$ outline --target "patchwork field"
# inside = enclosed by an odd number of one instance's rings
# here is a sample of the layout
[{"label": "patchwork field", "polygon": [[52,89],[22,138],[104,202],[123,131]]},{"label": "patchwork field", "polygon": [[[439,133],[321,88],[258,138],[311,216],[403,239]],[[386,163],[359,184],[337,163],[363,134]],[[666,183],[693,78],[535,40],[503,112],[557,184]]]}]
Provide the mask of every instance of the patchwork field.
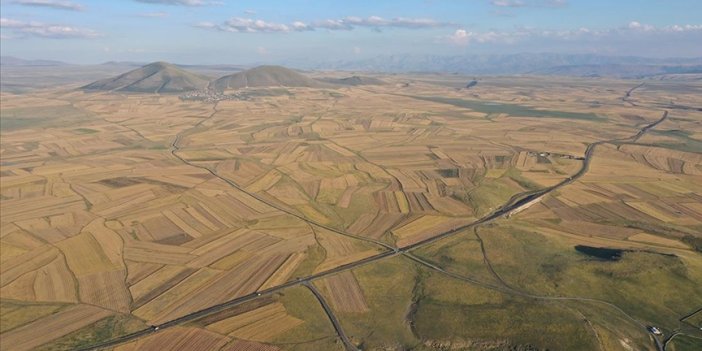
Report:
[{"label": "patchwork field", "polygon": [[[702,306],[702,112],[677,106],[702,106],[699,81],[648,80],[625,99],[625,92],[642,82],[601,78],[485,77],[472,89],[453,89],[467,77],[417,74],[377,76],[387,84],[338,87],[251,89],[246,97],[208,101],[184,99],[174,94],[87,92],[65,88],[0,94],[0,220],[0,347],[4,350],[71,350],[91,347],[136,332],[140,333],[105,347],[116,350],[375,350],[654,350],[672,334],[669,351],[702,348],[698,309]],[[505,205],[534,194],[544,195],[504,213]],[[660,327],[664,336],[653,336],[646,327]]]}]

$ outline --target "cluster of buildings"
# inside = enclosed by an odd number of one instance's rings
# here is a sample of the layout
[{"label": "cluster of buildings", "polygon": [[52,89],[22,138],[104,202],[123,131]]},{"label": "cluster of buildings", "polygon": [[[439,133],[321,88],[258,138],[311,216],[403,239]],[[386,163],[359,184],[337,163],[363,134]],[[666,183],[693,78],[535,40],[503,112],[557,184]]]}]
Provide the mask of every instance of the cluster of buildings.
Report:
[{"label": "cluster of buildings", "polygon": [[225,94],[220,91],[212,90],[204,90],[188,92],[184,94],[179,96],[180,99],[186,101],[194,101],[215,102],[225,100],[248,100],[249,98],[242,94],[237,93],[229,94]]}]

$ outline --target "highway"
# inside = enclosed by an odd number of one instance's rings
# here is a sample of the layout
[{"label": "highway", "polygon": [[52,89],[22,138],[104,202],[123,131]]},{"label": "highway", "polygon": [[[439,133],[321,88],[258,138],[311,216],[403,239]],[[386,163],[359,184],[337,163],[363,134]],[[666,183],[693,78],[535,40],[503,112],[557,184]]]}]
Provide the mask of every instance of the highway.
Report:
[{"label": "highway", "polygon": [[[342,232],[333,228],[316,223],[300,215],[290,211],[257,195],[248,192],[237,184],[217,174],[209,168],[189,162],[176,154],[180,148],[179,143],[182,135],[195,129],[214,116],[217,112],[215,103],[215,111],[208,117],[189,129],[179,132],[172,144],[171,153],[177,158],[186,164],[206,170],[214,176],[224,181],[231,186],[272,207],[296,217],[308,223],[330,230],[335,233],[380,245],[388,250],[373,256],[339,266],[335,268],[290,281],[280,285],[246,295],[191,313],[170,321],[130,334],[84,348],[79,350],[98,350],[114,346],[197,319],[255,299],[261,296],[273,294],[294,286],[302,285],[310,287],[311,281],[356,268],[388,258],[400,255],[404,255],[415,261],[431,268],[460,279],[492,289],[538,299],[561,300],[584,300],[607,304],[626,314],[623,310],[612,304],[601,300],[567,297],[553,297],[530,295],[515,290],[487,284],[445,271],[413,255],[409,251],[419,248],[478,225],[486,223],[520,209],[551,192],[572,183],[587,173],[595,150],[598,145],[639,138],[648,131],[666,120],[669,112],[665,111],[660,119],[641,128],[637,134],[627,138],[599,141],[589,144],[586,149],[580,171],[555,185],[536,191],[516,195],[498,209],[475,221],[413,244],[398,248],[379,241]],[[324,308],[333,324],[338,321],[316,290],[311,289]],[[340,328],[334,327],[345,345],[348,341]],[[654,337],[659,351],[664,351],[662,343]]]}]

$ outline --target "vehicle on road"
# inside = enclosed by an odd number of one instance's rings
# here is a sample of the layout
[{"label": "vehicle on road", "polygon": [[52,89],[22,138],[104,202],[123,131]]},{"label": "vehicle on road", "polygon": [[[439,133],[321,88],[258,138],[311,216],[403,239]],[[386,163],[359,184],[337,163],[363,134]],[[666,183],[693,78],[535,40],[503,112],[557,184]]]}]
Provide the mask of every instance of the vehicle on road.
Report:
[{"label": "vehicle on road", "polygon": [[647,328],[649,332],[650,332],[655,335],[661,335],[663,334],[661,330],[658,328],[654,326],[648,326]]}]

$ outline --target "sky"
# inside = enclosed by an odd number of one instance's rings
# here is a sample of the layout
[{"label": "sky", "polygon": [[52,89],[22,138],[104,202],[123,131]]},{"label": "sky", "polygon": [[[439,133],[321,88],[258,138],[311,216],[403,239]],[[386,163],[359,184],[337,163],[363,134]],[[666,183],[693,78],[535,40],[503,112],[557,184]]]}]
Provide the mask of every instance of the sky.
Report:
[{"label": "sky", "polygon": [[290,0],[285,1],[213,0],[0,0],[0,51],[2,55],[31,59],[51,59],[74,63],[99,63],[109,61],[149,61],[162,60],[186,64],[242,64],[293,61],[317,62],[362,59],[388,55],[445,55],[548,53],[657,57],[702,57],[702,0],[398,0],[350,1]]}]

